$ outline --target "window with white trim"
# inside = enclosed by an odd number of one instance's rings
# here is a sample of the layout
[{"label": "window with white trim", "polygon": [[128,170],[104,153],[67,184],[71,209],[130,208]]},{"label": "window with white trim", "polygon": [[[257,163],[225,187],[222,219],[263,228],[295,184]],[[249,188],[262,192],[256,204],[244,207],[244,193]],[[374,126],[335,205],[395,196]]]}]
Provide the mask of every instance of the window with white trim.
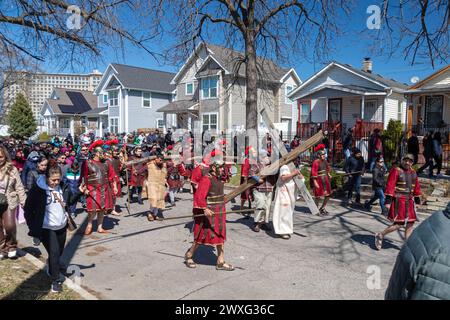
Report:
[{"label": "window with white trim", "polygon": [[103,103],[106,104],[108,103],[108,95],[107,94],[103,94]]},{"label": "window with white trim", "polygon": [[186,95],[193,95],[194,93],[194,83],[192,82],[188,82],[190,83],[186,83]]},{"label": "window with white trim", "polygon": [[164,121],[161,117],[160,119],[157,119],[156,122],[157,128],[160,129],[164,128]]},{"label": "window with white trim", "polygon": [[218,114],[216,113],[206,113],[202,115],[202,127],[203,131],[210,130],[217,130],[218,116]]},{"label": "window with white trim", "polygon": [[142,106],[145,108],[150,108],[151,106],[151,93],[149,92],[142,92]]},{"label": "window with white trim", "polygon": [[217,95],[218,77],[216,76],[212,77],[208,77],[201,80],[202,92],[202,98],[204,99],[217,98]]},{"label": "window with white trim", "polygon": [[287,104],[291,104],[295,102],[289,98],[288,99],[288,94],[292,92],[291,91],[295,89],[295,86],[291,85],[286,85],[285,88],[285,103]]},{"label": "window with white trim", "polygon": [[119,130],[118,129],[118,120],[120,120],[116,117],[111,117],[110,119],[109,117],[110,125],[109,131],[112,133],[113,133],[117,134]]},{"label": "window with white trim", "polygon": [[109,107],[118,106],[118,91],[111,91],[109,93],[108,91]]},{"label": "window with white trim", "polygon": [[365,100],[364,103],[364,119],[362,120],[369,121],[378,121],[381,119],[378,119],[377,115],[378,105],[378,101],[376,100]]}]

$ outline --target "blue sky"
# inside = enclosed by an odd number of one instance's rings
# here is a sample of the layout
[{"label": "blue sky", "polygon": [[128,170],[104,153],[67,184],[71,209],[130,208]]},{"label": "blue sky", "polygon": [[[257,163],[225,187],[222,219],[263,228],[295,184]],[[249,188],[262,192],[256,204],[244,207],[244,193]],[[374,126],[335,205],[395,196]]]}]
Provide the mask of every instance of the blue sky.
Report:
[{"label": "blue sky", "polygon": [[[370,14],[366,12],[368,6],[372,4],[377,4],[377,1],[366,1],[358,1],[348,18],[346,18],[344,35],[335,41],[334,45],[336,49],[329,55],[331,60],[335,60],[343,63],[347,63],[360,68],[364,57],[371,57],[373,62],[373,72],[411,85],[410,79],[415,76],[423,79],[446,65],[437,63],[434,70],[431,66],[431,63],[427,60],[417,60],[415,65],[411,66],[410,59],[405,59],[401,50],[397,51],[394,56],[390,57],[386,55],[375,55],[370,51],[370,47],[373,43],[378,31],[376,30],[369,30],[366,26],[366,22]],[[180,66],[166,65],[162,65],[145,52],[135,48],[128,44],[125,48],[125,58],[117,58],[115,54],[105,49],[102,55],[103,62],[99,62],[95,68],[104,71],[109,62],[118,62],[143,67],[167,71],[176,72]],[[302,80],[305,80],[323,67],[322,63],[310,64],[299,57],[291,60],[289,67],[294,67]],[[67,72],[88,72],[92,69],[80,66],[80,70],[63,70]],[[53,67],[50,62],[47,62],[44,69],[50,72],[61,71],[52,69]],[[160,42],[161,48],[169,46],[169,43]],[[385,26],[381,25],[382,31]]]}]

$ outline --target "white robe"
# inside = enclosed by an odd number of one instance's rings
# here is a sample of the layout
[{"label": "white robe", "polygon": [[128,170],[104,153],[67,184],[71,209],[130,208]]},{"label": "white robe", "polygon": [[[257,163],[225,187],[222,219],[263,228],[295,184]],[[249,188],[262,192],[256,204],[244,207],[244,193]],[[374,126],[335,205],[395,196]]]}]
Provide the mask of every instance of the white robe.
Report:
[{"label": "white robe", "polygon": [[[275,233],[280,235],[289,234],[293,234],[293,213],[295,208],[296,196],[296,187],[294,182],[291,178],[288,182],[283,182],[280,178],[277,183],[275,199],[273,211],[273,224]],[[280,177],[283,176],[291,174],[289,167],[285,165],[280,168]]]}]

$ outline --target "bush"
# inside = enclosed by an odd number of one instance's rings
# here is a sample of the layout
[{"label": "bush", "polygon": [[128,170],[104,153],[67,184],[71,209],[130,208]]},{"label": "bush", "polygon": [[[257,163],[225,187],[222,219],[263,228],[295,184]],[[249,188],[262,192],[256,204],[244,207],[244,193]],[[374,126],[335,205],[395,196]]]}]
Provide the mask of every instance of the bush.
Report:
[{"label": "bush", "polygon": [[401,143],[403,135],[403,126],[400,120],[395,120],[391,119],[389,122],[386,130],[384,130],[381,136],[383,143],[383,151],[385,162],[390,165],[394,162],[400,158],[401,147]]}]

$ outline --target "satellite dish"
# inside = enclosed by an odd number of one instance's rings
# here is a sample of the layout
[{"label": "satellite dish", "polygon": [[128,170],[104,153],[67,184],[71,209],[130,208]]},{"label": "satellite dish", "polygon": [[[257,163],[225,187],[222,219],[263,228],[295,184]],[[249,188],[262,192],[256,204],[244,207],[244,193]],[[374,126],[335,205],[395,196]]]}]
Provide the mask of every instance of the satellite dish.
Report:
[{"label": "satellite dish", "polygon": [[410,82],[414,84],[418,82],[419,82],[420,78],[419,80],[419,77],[415,76],[411,78],[410,81]]}]

